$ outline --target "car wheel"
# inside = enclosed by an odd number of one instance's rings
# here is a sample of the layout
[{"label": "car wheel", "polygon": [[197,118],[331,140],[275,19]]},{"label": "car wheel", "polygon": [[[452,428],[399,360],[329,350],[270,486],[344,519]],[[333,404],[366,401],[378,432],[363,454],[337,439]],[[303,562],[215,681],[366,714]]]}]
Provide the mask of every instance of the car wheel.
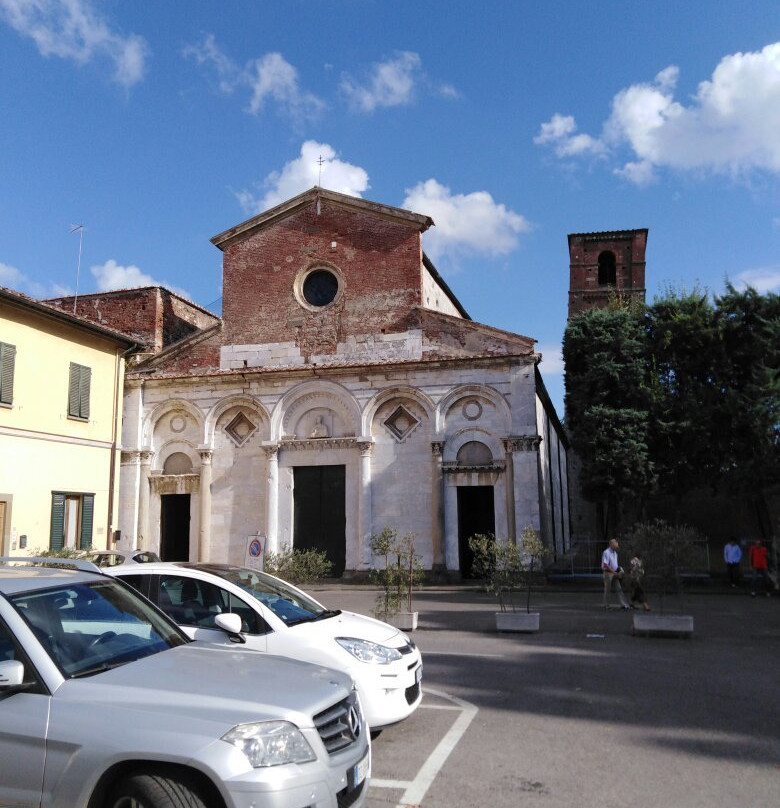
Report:
[{"label": "car wheel", "polygon": [[192,780],[183,775],[166,776],[158,774],[137,774],[125,778],[115,788],[108,803],[109,808],[207,808],[207,805]]}]

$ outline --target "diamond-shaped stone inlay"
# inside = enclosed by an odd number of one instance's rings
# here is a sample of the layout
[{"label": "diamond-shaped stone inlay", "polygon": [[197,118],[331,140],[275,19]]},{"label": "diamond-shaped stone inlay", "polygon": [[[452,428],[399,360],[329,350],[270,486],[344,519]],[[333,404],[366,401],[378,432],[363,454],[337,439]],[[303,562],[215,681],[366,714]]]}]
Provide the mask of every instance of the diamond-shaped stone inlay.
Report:
[{"label": "diamond-shaped stone inlay", "polygon": [[384,424],[397,440],[402,441],[411,433],[421,421],[402,405],[399,405],[393,412],[384,422]]},{"label": "diamond-shaped stone inlay", "polygon": [[250,438],[257,428],[255,424],[240,411],[230,422],[225,428],[225,432],[236,445],[240,447]]}]

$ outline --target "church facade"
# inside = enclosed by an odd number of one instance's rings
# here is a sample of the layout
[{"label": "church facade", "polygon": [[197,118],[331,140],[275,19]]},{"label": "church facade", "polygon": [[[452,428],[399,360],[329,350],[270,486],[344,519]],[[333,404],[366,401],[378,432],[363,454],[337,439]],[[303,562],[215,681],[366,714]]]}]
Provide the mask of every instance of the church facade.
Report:
[{"label": "church facade", "polygon": [[[165,558],[244,563],[248,546],[255,537],[271,552],[287,546],[325,549],[337,574],[358,574],[373,566],[368,537],[388,526],[413,535],[424,566],[453,579],[470,573],[469,535],[492,531],[500,541],[514,540],[528,524],[537,528],[557,555],[569,548],[570,528],[566,438],[542,383],[533,339],[473,322],[422,250],[422,233],[434,223],[428,216],[315,188],[216,236],[212,241],[223,254],[223,313],[219,320],[177,298],[179,333],[174,340],[146,339],[152,346],[126,374],[120,484],[120,547],[157,550]],[[78,303],[94,312],[116,310],[121,321],[122,306],[107,306],[124,293],[106,293]]]}]

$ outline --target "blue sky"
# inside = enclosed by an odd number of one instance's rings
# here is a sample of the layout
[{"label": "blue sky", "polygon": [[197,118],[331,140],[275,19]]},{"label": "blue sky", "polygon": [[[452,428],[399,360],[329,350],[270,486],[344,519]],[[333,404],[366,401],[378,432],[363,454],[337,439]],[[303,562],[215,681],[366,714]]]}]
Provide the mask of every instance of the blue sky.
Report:
[{"label": "blue sky", "polygon": [[776,2],[499,2],[342,0],[99,2],[95,0],[0,0],[0,283],[42,298],[75,290],[79,239],[70,226],[85,224],[79,292],[163,282],[206,306],[220,297],[221,255],[208,238],[317,182],[321,155],[323,186],[430,215],[438,225],[424,236],[425,249],[474,319],[538,339],[544,377],[560,412],[563,387],[558,352],[566,317],[568,278],[567,233],[649,227],[647,282],[649,298],[668,287],[722,291],[725,279],[780,290],[780,8]]}]

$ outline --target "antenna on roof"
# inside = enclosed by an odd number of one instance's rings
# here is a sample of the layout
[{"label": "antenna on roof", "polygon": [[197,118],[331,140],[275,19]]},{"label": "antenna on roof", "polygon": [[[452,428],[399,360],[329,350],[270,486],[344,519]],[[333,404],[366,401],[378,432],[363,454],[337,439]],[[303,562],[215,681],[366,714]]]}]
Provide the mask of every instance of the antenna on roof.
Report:
[{"label": "antenna on roof", "polygon": [[73,314],[76,314],[76,308],[77,304],[80,267],[82,252],[84,226],[83,224],[71,225],[70,233],[79,232],[79,244],[77,268],[76,288],[74,297],[73,308]]}]

